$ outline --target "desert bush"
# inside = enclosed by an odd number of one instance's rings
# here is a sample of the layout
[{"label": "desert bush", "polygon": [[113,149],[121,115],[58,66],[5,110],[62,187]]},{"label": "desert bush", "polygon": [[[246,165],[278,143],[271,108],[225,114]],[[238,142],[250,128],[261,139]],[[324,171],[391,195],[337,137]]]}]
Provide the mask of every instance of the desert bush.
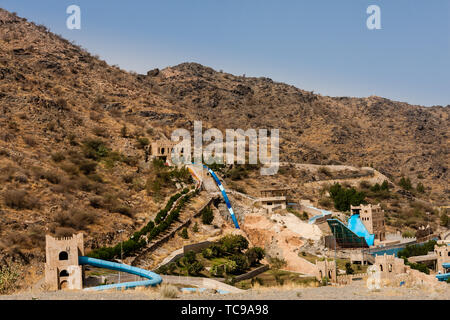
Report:
[{"label": "desert bush", "polygon": [[17,288],[17,282],[20,277],[20,267],[15,263],[11,259],[5,264],[0,265],[0,294],[4,295],[13,293]]},{"label": "desert bush", "polygon": [[97,161],[108,156],[111,150],[110,150],[102,140],[98,139],[88,139],[83,142],[83,151],[86,158],[89,158]]},{"label": "desert bush", "polygon": [[25,209],[32,209],[37,207],[38,205],[38,200],[32,196],[28,194],[25,190],[8,190],[3,193],[3,195],[4,201],[7,206],[11,208],[20,210]]},{"label": "desert bush", "polygon": [[35,147],[37,144],[37,142],[35,138],[31,136],[23,136],[23,140],[27,145],[31,147]]},{"label": "desert bush", "polygon": [[96,136],[103,137],[109,137],[109,134],[106,128],[101,126],[97,126],[93,128],[92,131]]},{"label": "desert bush", "polygon": [[79,165],[79,170],[86,175],[88,175],[93,173],[96,171],[97,163],[93,161],[85,160],[86,161],[82,161]]},{"label": "desert bush", "polygon": [[116,212],[131,218],[134,216],[132,209],[130,207],[123,205],[115,207],[111,210],[114,212]]},{"label": "desert bush", "polygon": [[53,161],[58,163],[64,160],[65,160],[65,155],[61,152],[54,152],[56,153],[52,153],[51,157]]},{"label": "desert bush", "polygon": [[60,175],[52,171],[45,171],[44,173],[43,171],[41,178],[45,179],[49,182],[53,184],[59,184],[61,181]]},{"label": "desert bush", "polygon": [[98,196],[94,196],[90,198],[89,199],[90,205],[94,208],[99,209],[104,207],[103,198]]},{"label": "desert bush", "polygon": [[137,147],[141,149],[144,149],[148,144],[149,146],[150,142],[148,138],[144,137],[138,137],[137,140]]},{"label": "desert bush", "polygon": [[179,292],[178,288],[172,285],[168,284],[162,284],[160,288],[160,294],[163,298],[167,298],[174,299],[178,297]]},{"label": "desert bush", "polygon": [[86,229],[86,227],[94,222],[96,217],[94,213],[79,209],[73,209],[68,212],[59,212],[55,217],[55,222],[61,227],[72,228],[76,230],[82,230]]}]

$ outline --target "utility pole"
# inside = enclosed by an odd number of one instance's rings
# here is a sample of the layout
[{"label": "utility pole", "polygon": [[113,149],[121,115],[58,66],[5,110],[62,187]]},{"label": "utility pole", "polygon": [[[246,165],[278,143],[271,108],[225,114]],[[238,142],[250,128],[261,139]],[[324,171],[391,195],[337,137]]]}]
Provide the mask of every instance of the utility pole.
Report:
[{"label": "utility pole", "polygon": [[[122,246],[123,242],[122,240],[122,236],[120,237],[121,239],[121,243],[120,241],[121,247],[121,253],[120,258],[121,256],[120,260],[122,264],[123,261],[121,260],[123,259],[122,256]],[[121,283],[121,271],[119,271],[119,283]],[[118,230],[119,234],[123,234],[121,233],[125,230],[119,230],[119,232]]]}]

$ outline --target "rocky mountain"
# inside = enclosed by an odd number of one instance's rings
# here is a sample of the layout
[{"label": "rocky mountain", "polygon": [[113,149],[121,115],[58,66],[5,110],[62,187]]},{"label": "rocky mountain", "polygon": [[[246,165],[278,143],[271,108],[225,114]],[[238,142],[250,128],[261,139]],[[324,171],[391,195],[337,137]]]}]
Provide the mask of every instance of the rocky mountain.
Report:
[{"label": "rocky mountain", "polygon": [[[143,148],[151,140],[163,133],[169,137],[174,128],[192,129],[194,120],[203,120],[205,127],[228,128],[280,128],[281,160],[301,163],[369,165],[396,181],[402,176],[410,177],[414,185],[420,181],[425,185],[426,197],[437,202],[446,202],[449,198],[448,180],[449,150],[449,106],[421,107],[377,97],[360,98],[323,96],[265,78],[249,78],[216,71],[195,63],[186,63],[161,70],[151,70],[145,75],[127,72],[90,54],[85,50],[40,26],[0,9],[0,221],[1,249],[11,255],[18,254],[25,260],[34,258],[33,248],[42,248],[43,231],[62,235],[85,227],[93,241],[112,241],[119,226],[130,231],[162,203],[155,195],[146,191],[146,184],[153,174],[142,169],[145,154]],[[171,194],[168,186],[162,193]]]}]

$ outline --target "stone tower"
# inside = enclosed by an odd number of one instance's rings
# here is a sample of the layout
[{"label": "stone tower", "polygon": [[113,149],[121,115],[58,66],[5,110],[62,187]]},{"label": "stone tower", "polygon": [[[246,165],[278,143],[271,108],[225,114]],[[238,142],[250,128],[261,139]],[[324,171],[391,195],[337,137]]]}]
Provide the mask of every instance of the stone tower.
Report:
[{"label": "stone tower", "polygon": [[385,240],[385,231],[384,212],[381,208],[380,204],[376,205],[370,205],[372,204],[365,205],[361,204],[360,206],[351,206],[351,214],[359,214],[361,221],[364,225],[370,234],[374,234],[376,239],[380,241]]},{"label": "stone tower", "polygon": [[49,290],[74,289],[82,289],[83,285],[83,267],[79,265],[78,257],[84,255],[83,233],[80,233],[71,237],[57,239],[49,235],[46,235],[46,253],[45,276],[45,281]]},{"label": "stone tower", "polygon": [[439,241],[435,246],[434,251],[437,257],[437,263],[436,270],[441,273],[445,273],[444,266],[443,268],[443,263],[450,263],[450,246],[444,241]]}]

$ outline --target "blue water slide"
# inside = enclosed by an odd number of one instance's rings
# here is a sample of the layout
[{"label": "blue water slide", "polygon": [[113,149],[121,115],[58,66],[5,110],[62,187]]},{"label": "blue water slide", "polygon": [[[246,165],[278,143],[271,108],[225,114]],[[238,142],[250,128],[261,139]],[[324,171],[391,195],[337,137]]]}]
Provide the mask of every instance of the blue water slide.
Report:
[{"label": "blue water slide", "polygon": [[364,237],[366,241],[369,246],[373,246],[374,242],[374,238],[375,236],[374,234],[370,234],[360,219],[360,215],[358,214],[354,214],[349,218],[348,223],[348,228],[356,234],[361,237]]},{"label": "blue water slide", "polygon": [[312,206],[306,206],[309,208],[316,210],[323,212],[322,213],[312,217],[313,218],[310,218],[308,223],[310,224],[314,224],[316,220],[323,217],[327,215],[331,215],[332,213],[333,212],[322,209],[316,208]]},{"label": "blue water slide", "polygon": [[205,165],[202,166],[206,169],[207,169],[215,181],[221,192],[226,205],[231,217],[234,224],[237,229],[240,229],[238,222],[236,218],[232,207],[225,190],[222,184],[216,174],[209,168]]},{"label": "blue water slide", "polygon": [[[447,281],[450,277],[450,273],[446,273],[444,274],[440,274],[436,275],[436,278],[440,281]],[[445,269],[450,269],[450,263],[443,263],[444,270]]]},{"label": "blue water slide", "polygon": [[137,287],[142,286],[146,287],[151,286],[156,286],[162,282],[162,278],[157,274],[147,270],[123,264],[93,258],[84,256],[79,256],[79,265],[89,265],[95,267],[103,268],[127,273],[142,277],[148,279],[146,280],[138,281],[121,283],[115,284],[105,285],[94,287],[84,289],[86,290],[93,290],[97,291],[101,290],[118,289],[128,289]]}]

